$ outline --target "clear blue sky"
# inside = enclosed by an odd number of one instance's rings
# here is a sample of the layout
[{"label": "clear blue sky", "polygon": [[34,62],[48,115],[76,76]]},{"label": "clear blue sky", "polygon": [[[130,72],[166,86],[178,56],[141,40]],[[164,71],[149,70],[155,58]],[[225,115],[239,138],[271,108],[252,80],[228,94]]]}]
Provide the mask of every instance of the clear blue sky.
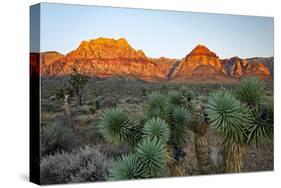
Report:
[{"label": "clear blue sky", "polygon": [[148,57],[158,57],[163,56],[177,58],[182,58],[187,54],[198,44],[204,44],[222,58],[237,56],[244,58],[258,56],[273,56],[274,39],[273,32],[273,18],[268,17],[238,16],[214,14],[208,14],[184,12],[135,9],[115,8],[106,7],[52,4],[47,4],[43,3],[41,6],[41,51],[47,51],[54,50],[65,54],[77,48],[82,40],[88,40],[100,37],[105,37],[118,39],[122,37],[126,38],[133,48],[143,50]]}]

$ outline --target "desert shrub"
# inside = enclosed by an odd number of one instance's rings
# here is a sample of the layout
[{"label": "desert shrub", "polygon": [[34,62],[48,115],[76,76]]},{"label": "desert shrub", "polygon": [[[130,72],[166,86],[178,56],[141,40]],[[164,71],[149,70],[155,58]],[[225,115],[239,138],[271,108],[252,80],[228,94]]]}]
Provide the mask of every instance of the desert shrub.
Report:
[{"label": "desert shrub", "polygon": [[102,98],[103,97],[99,96],[97,97],[95,94],[96,98],[95,96],[94,100],[89,101],[87,104],[87,105],[92,106],[93,109],[98,110],[101,108],[100,102]]},{"label": "desert shrub", "polygon": [[112,165],[112,159],[107,159],[97,146],[86,146],[70,152],[58,152],[53,155],[45,156],[41,161],[40,165],[40,169],[41,183],[44,184],[73,183],[78,182],[101,181],[104,181],[108,174],[108,170]]},{"label": "desert shrub", "polygon": [[71,128],[67,126],[67,124],[62,121],[56,121],[41,128],[41,155],[53,154],[59,151],[69,151],[77,146],[78,144],[77,140]]},{"label": "desert shrub", "polygon": [[62,112],[63,110],[62,105],[60,103],[54,102],[49,102],[51,103],[46,103],[41,105],[41,107],[42,111],[51,112]]}]

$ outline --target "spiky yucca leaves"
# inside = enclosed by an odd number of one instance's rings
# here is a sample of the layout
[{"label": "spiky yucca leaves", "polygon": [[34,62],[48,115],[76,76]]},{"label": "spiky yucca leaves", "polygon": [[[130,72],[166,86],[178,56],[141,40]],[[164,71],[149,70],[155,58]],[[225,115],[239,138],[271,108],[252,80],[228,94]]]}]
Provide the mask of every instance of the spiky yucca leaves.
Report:
[{"label": "spiky yucca leaves", "polygon": [[183,86],[180,91],[181,91],[182,99],[182,103],[181,103],[183,107],[184,107],[189,111],[192,113],[193,113],[194,109],[194,105],[195,107],[194,102],[195,94],[190,90],[184,86]]},{"label": "spiky yucca leaves", "polygon": [[183,104],[183,98],[182,94],[176,91],[172,91],[168,93],[167,96],[168,103],[171,107],[180,106]]},{"label": "spiky yucca leaves", "polygon": [[236,91],[237,98],[241,101],[249,106],[255,106],[261,104],[264,99],[265,93],[265,83],[261,80],[259,78],[253,77],[249,77],[251,78],[246,78],[240,81],[240,82]]},{"label": "spiky yucca leaves", "polygon": [[173,91],[169,92],[167,96],[168,108],[169,106],[168,111],[170,111],[174,108],[178,106],[179,107],[183,107],[187,109],[188,111],[192,112],[194,109],[194,102],[193,100],[194,96],[190,91],[182,90],[180,91],[182,92]]},{"label": "spiky yucca leaves", "polygon": [[136,156],[132,155],[127,155],[126,156],[122,156],[122,157],[117,159],[114,164],[112,170],[111,168],[108,180],[112,181],[119,180],[139,179],[145,177],[143,173],[142,167]]},{"label": "spiky yucca leaves", "polygon": [[170,144],[178,147],[182,147],[185,145],[186,141],[186,133],[189,123],[191,119],[191,114],[186,108],[177,106],[172,110],[170,115],[169,116],[169,122],[170,126],[171,134]]},{"label": "spiky yucca leaves", "polygon": [[265,146],[271,142],[272,141],[273,133],[273,107],[270,103],[269,105],[260,105],[255,108],[252,111],[253,121],[250,125],[249,123],[248,132],[249,130],[248,137],[248,143],[254,144],[257,147]]},{"label": "spiky yucca leaves", "polygon": [[207,132],[209,127],[209,121],[207,115],[205,111],[205,107],[203,105],[199,105],[201,106],[196,110],[196,118],[194,122],[195,126],[194,125],[192,130],[193,130],[195,141],[195,147],[196,155],[198,163],[200,166],[201,167],[208,165],[209,161],[209,148]]},{"label": "spiky yucca leaves", "polygon": [[163,143],[167,143],[169,139],[170,135],[170,130],[168,125],[163,119],[159,118],[153,118],[149,120],[145,123],[143,130],[143,134],[146,139],[147,137],[153,139],[155,138],[162,141]]},{"label": "spiky yucca leaves", "polygon": [[148,97],[147,101],[145,105],[145,113],[147,118],[149,119],[155,117],[159,117],[163,119],[167,118],[166,117],[167,111],[167,101],[166,96],[158,92],[153,92],[149,94]]},{"label": "spiky yucca leaves", "polygon": [[145,137],[137,146],[136,151],[136,155],[140,163],[144,172],[146,177],[159,177],[164,175],[164,173],[166,166],[165,156],[166,152],[166,148],[164,143],[159,140],[155,138],[154,139],[146,138]]},{"label": "spiky yucca leaves", "polygon": [[249,124],[250,118],[250,114],[248,109],[232,94],[228,92],[224,91],[219,91],[214,93],[209,96],[207,108],[206,109],[210,123],[225,139],[225,172],[228,173],[241,172],[242,167],[243,167],[245,151],[245,146],[247,138],[246,129],[245,127]]},{"label": "spiky yucca leaves", "polygon": [[237,99],[236,99],[234,95],[229,92],[223,91],[219,91],[214,93],[209,96],[208,103],[206,110],[209,120],[210,118],[210,123],[219,133],[225,137],[225,141],[228,142],[245,143],[247,135],[246,132],[246,127],[250,121],[250,113],[247,107],[246,107]]},{"label": "spiky yucca leaves", "polygon": [[116,108],[110,108],[112,109],[107,109],[101,114],[100,121],[98,125],[99,130],[104,138],[109,142],[111,143],[115,143],[119,144],[128,143],[129,145],[133,145],[137,143],[141,138],[141,128],[136,121],[131,118],[128,113],[124,112],[122,109]]}]

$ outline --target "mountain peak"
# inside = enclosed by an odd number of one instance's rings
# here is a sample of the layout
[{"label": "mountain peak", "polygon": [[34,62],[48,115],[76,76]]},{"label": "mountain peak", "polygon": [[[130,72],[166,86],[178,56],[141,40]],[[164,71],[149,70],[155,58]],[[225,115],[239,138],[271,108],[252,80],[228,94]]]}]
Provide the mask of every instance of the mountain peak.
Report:
[{"label": "mountain peak", "polygon": [[99,38],[88,40],[90,41],[82,41],[77,49],[68,54],[70,57],[83,58],[114,58],[146,58],[144,53],[142,51],[138,51],[138,52],[134,49],[133,49],[125,38],[121,38],[117,39],[100,37]]},{"label": "mountain peak", "polygon": [[213,52],[208,49],[205,45],[200,44],[196,46],[188,55],[189,56],[199,56],[203,55],[211,57],[213,57],[217,58],[218,56]]}]

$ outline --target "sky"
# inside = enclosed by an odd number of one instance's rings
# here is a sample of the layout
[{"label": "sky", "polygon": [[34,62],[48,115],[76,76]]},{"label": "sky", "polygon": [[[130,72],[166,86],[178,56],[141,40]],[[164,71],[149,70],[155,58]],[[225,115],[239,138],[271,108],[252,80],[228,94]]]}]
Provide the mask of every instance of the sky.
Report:
[{"label": "sky", "polygon": [[[125,38],[133,48],[143,50],[148,57],[159,57],[163,56],[173,58],[181,58],[185,56],[198,44],[203,44],[213,51],[221,58],[227,58],[237,56],[244,58],[257,56],[262,57],[274,56],[274,49],[273,18],[269,17],[243,16],[216,14],[193,13],[189,12],[171,11],[119,8],[91,6],[54,4],[42,3],[41,8],[40,26],[41,36],[40,51],[57,51],[64,54],[76,49],[82,41],[86,41],[100,37],[115,38],[113,39]],[[31,23],[31,30],[38,25]],[[31,40],[31,51],[33,45]]]}]

